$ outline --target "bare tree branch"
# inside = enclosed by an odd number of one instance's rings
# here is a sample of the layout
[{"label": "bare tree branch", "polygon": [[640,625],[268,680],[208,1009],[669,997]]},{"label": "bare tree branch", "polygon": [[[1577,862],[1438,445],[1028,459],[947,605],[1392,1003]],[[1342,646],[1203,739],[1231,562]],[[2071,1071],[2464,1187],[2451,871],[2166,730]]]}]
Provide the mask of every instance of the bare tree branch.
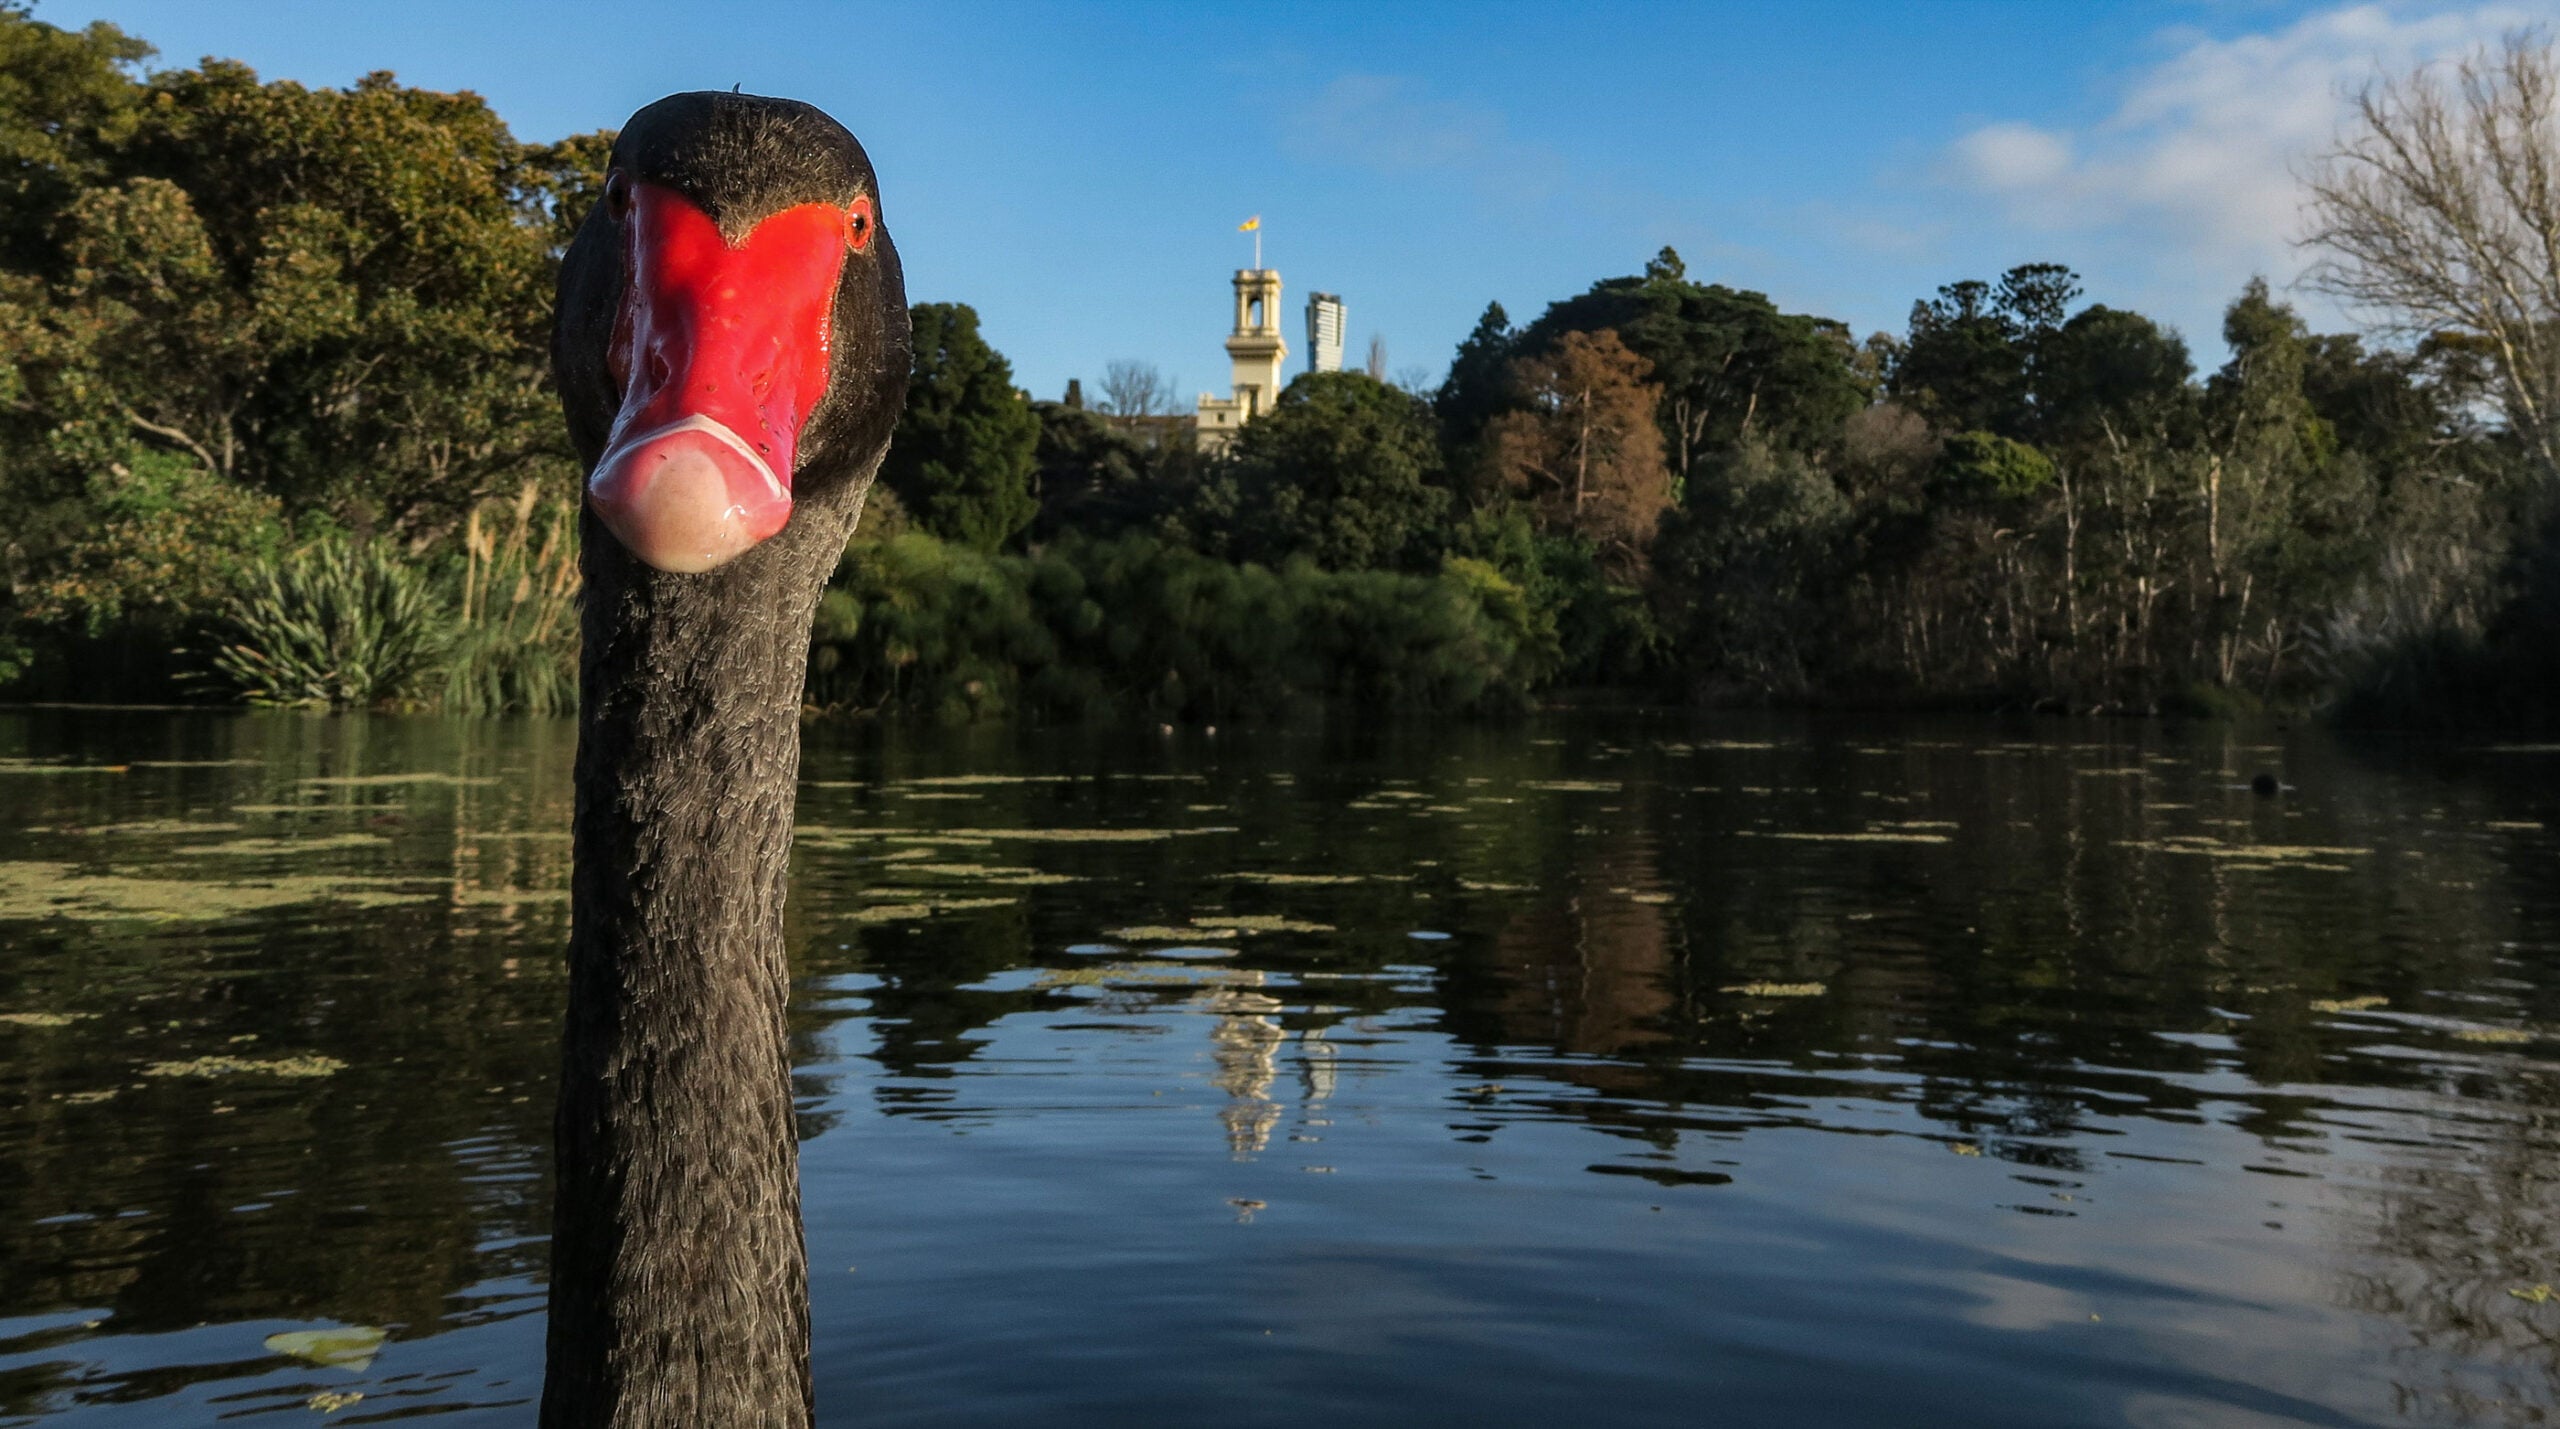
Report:
[{"label": "bare tree branch", "polygon": [[1174,384],[1154,364],[1132,359],[1120,359],[1108,362],[1101,384],[1105,410],[1113,415],[1131,417],[1150,417],[1175,414]]},{"label": "bare tree branch", "polygon": [[2303,241],[2327,252],[2306,276],[2309,285],[2365,310],[2393,332],[2418,339],[2458,333],[2482,341],[2494,355],[2500,396],[2511,426],[2535,456],[2547,479],[2560,478],[2560,58],[2546,33],[2521,30],[2453,65],[2376,79],[2356,97],[2354,119],[2307,176],[2310,227]]}]

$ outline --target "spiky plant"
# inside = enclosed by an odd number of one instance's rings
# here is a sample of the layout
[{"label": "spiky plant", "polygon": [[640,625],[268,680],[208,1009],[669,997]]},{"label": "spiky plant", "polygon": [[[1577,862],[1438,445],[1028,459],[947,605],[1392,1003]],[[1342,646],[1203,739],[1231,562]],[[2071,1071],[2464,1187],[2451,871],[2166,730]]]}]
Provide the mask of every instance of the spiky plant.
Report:
[{"label": "spiky plant", "polygon": [[449,610],[430,575],[387,543],[332,535],[317,540],[280,560],[247,568],[218,611],[219,642],[209,661],[217,675],[253,705],[338,709],[404,704],[430,695],[451,637]]}]

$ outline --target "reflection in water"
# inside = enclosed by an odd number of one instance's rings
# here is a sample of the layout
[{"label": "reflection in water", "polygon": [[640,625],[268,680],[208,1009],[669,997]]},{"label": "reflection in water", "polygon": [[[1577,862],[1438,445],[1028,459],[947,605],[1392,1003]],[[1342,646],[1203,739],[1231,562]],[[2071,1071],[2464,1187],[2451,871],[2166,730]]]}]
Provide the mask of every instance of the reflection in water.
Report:
[{"label": "reflection in water", "polygon": [[1277,1052],[1287,1037],[1273,1016],[1286,1006],[1278,999],[1252,989],[1260,985],[1262,974],[1248,971],[1243,985],[1222,986],[1202,998],[1205,1009],[1218,1019],[1211,1033],[1212,1054],[1217,1070],[1211,1081],[1230,1098],[1219,1114],[1231,1154],[1241,1159],[1266,1149],[1282,1108],[1268,1095],[1277,1075]]},{"label": "reflection in water", "polygon": [[[847,1419],[943,1423],[1396,1417],[1478,1422],[1692,1418],[1703,1395],[1738,1422],[2028,1424],[2099,1422],[2528,1423],[2559,1412],[2560,1223],[2560,975],[2550,825],[2560,759],[2520,753],[2347,751],[2308,735],[2265,746],[2227,728],[1816,726],[1618,715],[1406,736],[812,732],[794,881],[795,1033],[823,1402]],[[518,1423],[538,1372],[548,1107],[565,929],[570,731],[562,724],[17,712],[0,729],[0,1423],[194,1423],[261,1411]],[[2246,784],[2276,766],[2298,792],[2264,801]]]},{"label": "reflection in water", "polygon": [[2428,1422],[2539,1423],[2560,1401],[2560,1315],[2553,1315],[2552,1285],[2560,1279],[2560,1079],[2549,1065],[2530,1066],[2492,1055],[2470,1070],[2463,1096],[2445,1098],[2427,1110],[2455,1126],[2433,1131],[2417,1116],[2368,1116],[2367,1133],[2426,1139],[2432,1153],[2418,1162],[2379,1166],[2369,1211],[2369,1253],[2348,1263],[2342,1303],[2402,1330],[2390,1367],[2392,1389],[2402,1414]]}]

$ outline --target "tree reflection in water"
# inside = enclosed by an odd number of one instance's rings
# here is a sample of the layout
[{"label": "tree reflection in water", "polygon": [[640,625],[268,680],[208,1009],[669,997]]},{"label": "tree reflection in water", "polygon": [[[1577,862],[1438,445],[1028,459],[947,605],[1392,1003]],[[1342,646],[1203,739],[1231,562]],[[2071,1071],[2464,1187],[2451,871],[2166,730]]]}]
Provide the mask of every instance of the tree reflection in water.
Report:
[{"label": "tree reflection in water", "polygon": [[[862,1320],[864,1335],[990,1336],[1036,1381],[1044,1336],[1092,1357],[1104,1332],[1249,1373],[1211,1328],[1225,1309],[1256,1316],[1301,1257],[1457,1297],[1432,1276],[1539,1250],[1471,1293],[1546,1335],[1680,1333],[1661,1362],[1734,1365],[1715,1315],[1799,1293],[1837,1351],[1797,1392],[1884,1374],[1911,1343],[1980,1369],[2015,1351],[1960,1336],[2088,1322],[2080,1279],[2114,1276],[2115,1299],[2262,1311],[2338,1357],[2262,1402],[2199,1370],[2183,1403],[2427,1422],[2526,1423],[2560,1405],[2560,1309],[2508,1293],[2560,1279],[2554,951],[2550,769],[2464,756],[2354,755],[2313,739],[2274,754],[2229,730],[2048,726],[2032,738],[1763,724],[1698,738],[1678,722],[1621,716],[1492,730],[1174,740],[973,731],[814,733],[794,887],[795,1044],[815,1248],[839,1205],[915,1244],[910,1271],[993,1319]],[[38,1421],[137,1402],[175,1423],[361,1389],[372,1406],[507,1413],[530,1391],[568,823],[566,726],[0,714],[0,896],[54,900],[1,912],[0,1414]],[[1836,1284],[1736,1282],[1758,1233],[1879,1257],[1888,1209],[1939,1236],[1911,1266],[1829,1262]],[[1002,1215],[1007,1256],[1055,1222],[1058,1264],[1099,1307],[1063,1323],[1029,1271],[981,1264]],[[1461,1331],[1389,1359],[1446,1386],[1497,1380],[1521,1357]],[[263,1347],[271,1333],[340,1324],[389,1329],[366,1370],[297,1363]],[[309,1056],[345,1063],[326,1077],[147,1077],[149,1065]],[[2268,1227],[2231,1262],[2179,1245],[2185,1213]],[[1542,1320],[1655,1280],[1723,1289],[1617,1307],[1604,1327]],[[2122,1411],[2057,1389],[2009,1379],[2021,1413]],[[122,912],[87,903],[112,878],[127,899],[202,890],[201,905]],[[2235,1277],[2296,1261],[2337,1294],[2292,1293]],[[891,1249],[864,1241],[861,1295],[899,1284]],[[2280,756],[2300,796],[2257,800],[2245,778]],[[1113,932],[1235,926],[1194,949]],[[2175,1359],[2158,1338],[2073,1373]],[[89,765],[100,773],[9,776],[6,759]],[[1445,1263],[1418,1249],[1446,1233],[1485,1244]],[[1589,1270],[1639,1246],[1659,1276]],[[1226,1264],[1248,1269],[1228,1300],[1200,1299]],[[880,1304],[828,1280],[838,1318]],[[1807,1166],[1803,1204],[1765,1200]],[[1161,1318],[1111,1321],[1114,1294]],[[1904,1318],[1858,1330],[1877,1302]]]}]

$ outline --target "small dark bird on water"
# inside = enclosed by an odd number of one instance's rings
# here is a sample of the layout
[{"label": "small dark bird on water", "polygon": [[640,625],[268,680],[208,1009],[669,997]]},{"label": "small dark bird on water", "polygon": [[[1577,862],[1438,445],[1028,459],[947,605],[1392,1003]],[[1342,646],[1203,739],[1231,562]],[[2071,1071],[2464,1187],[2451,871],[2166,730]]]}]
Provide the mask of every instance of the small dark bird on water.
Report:
[{"label": "small dark bird on water", "polygon": [[2264,797],[2272,797],[2278,794],[2280,787],[2279,781],[2273,773],[2261,771],[2252,780],[2251,787],[2255,794]]}]

